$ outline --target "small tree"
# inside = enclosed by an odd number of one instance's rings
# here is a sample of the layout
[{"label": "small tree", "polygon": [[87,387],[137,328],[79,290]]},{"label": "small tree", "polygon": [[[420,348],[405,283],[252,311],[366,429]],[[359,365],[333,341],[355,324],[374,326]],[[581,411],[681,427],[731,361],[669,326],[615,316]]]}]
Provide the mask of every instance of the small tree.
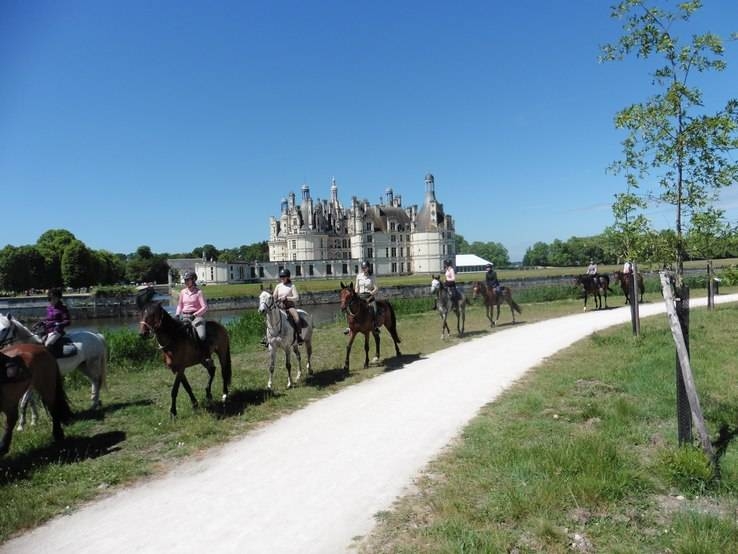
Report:
[{"label": "small tree", "polygon": [[623,142],[624,159],[613,164],[613,170],[625,173],[629,186],[635,187],[652,172],[656,173],[659,190],[652,198],[675,206],[675,252],[678,280],[682,281],[685,250],[682,220],[693,211],[703,211],[714,199],[719,188],[731,185],[738,179],[738,163],[729,159],[729,152],[738,148],[738,100],[729,99],[723,109],[712,115],[703,113],[702,92],[690,84],[692,76],[709,71],[723,71],[727,65],[723,60],[724,49],[721,38],[711,33],[691,35],[691,40],[683,45],[673,29],[679,22],[686,22],[701,6],[700,0],[680,1],[673,11],[651,5],[645,0],[624,0],[612,8],[612,17],[624,20],[624,33],[617,43],[605,45],[602,50],[602,61],[621,60],[630,55],[645,59],[657,58],[652,82],[660,91],[643,103],[634,104],[618,113],[615,120],[616,127],[627,130],[628,135]]}]

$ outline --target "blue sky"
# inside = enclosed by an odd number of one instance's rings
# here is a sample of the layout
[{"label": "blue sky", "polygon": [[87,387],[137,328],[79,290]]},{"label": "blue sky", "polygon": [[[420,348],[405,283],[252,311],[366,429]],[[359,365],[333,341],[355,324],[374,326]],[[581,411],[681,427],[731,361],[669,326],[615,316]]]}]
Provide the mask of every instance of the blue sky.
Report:
[{"label": "blue sky", "polygon": [[[597,234],[612,223],[612,195],[625,189],[623,178],[606,174],[607,165],[620,157],[622,134],[613,129],[614,113],[652,94],[647,68],[639,62],[598,64],[599,46],[620,36],[620,24],[609,17],[611,0],[578,0],[345,2],[157,1],[98,2],[0,0],[0,182],[3,192],[3,235],[0,244],[32,244],[48,229],[66,228],[91,248],[128,253],[145,244],[155,252],[186,252],[206,243],[225,249],[268,239],[269,217],[279,215],[280,198],[308,183],[313,198],[327,198],[334,176],[344,205],[354,196],[376,202],[390,186],[406,206],[423,202],[425,173],[434,173],[437,196],[467,241],[500,241],[517,261],[534,242]],[[694,29],[727,35],[738,28],[738,1],[707,0]],[[738,95],[738,44],[727,44],[728,71],[699,81],[708,104]],[[649,213],[656,227],[673,227],[673,211],[665,207]],[[722,205],[735,220],[738,193],[726,191]]]}]

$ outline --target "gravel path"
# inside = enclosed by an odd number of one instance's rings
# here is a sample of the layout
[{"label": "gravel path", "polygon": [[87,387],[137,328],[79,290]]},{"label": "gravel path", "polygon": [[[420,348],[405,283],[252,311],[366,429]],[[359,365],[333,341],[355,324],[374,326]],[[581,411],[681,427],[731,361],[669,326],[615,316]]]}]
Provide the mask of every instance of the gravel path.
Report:
[{"label": "gravel path", "polygon": [[[595,331],[631,320],[629,309],[619,308],[515,326],[442,350],[397,370],[345,389],[209,453],[205,458],[180,465],[164,477],[129,488],[54,520],[0,546],[1,553],[91,553],[132,552],[137,554],[170,552],[265,553],[337,553],[349,551],[353,538],[369,533],[374,526],[373,514],[388,508],[422,470],[481,408],[527,371],[552,354]],[[641,317],[665,312],[663,303],[641,305]],[[738,301],[738,295],[717,296],[718,303]],[[705,299],[694,299],[691,306],[705,306]]]}]

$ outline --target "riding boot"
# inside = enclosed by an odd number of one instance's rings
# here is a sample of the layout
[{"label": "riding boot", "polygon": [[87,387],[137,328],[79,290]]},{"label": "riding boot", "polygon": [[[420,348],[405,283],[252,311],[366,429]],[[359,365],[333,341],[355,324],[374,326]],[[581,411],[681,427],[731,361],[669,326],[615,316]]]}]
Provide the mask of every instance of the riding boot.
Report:
[{"label": "riding boot", "polygon": [[304,343],[304,339],[302,338],[300,324],[292,320],[291,319],[295,334],[295,338],[298,345],[300,345]]}]

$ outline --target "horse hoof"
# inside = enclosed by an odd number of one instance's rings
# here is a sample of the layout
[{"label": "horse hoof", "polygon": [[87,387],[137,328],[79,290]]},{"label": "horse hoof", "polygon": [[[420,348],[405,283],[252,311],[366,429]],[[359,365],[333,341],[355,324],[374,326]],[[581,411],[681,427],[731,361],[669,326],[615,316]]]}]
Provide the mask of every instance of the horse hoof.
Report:
[{"label": "horse hoof", "polygon": [[24,430],[24,426],[22,424],[18,424],[18,427],[17,425],[16,430],[20,432]]},{"label": "horse hoof", "polygon": [[221,400],[224,404],[227,401],[228,397],[228,395],[227,394],[223,394],[221,398]]}]

